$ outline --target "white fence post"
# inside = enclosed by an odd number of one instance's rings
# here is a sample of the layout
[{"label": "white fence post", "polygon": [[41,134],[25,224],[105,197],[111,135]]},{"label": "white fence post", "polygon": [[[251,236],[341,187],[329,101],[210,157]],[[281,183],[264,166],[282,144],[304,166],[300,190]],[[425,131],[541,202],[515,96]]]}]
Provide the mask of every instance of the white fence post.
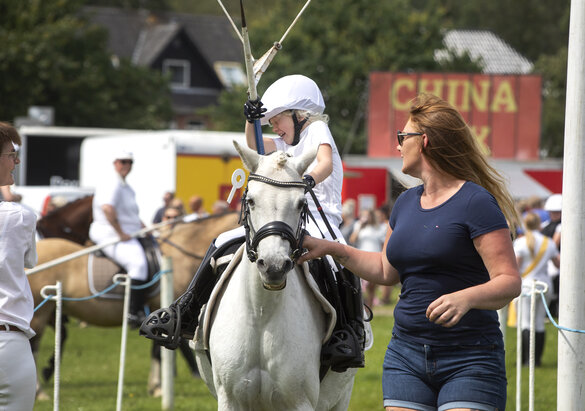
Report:
[{"label": "white fence post", "polygon": [[[174,377],[175,351],[161,347],[161,355],[162,403],[162,409],[166,411],[174,409]],[[165,273],[161,276],[160,293],[161,307],[168,307],[174,301],[172,261],[171,257],[163,257],[161,264],[161,270]]]},{"label": "white fence post", "polygon": [[61,341],[62,337],[61,333],[62,321],[62,282],[58,280],[55,286],[50,285],[46,286],[41,289],[41,296],[46,299],[49,295],[47,291],[52,290],[56,292],[56,295],[52,296],[51,299],[56,301],[55,328],[54,370],[54,389],[53,410],[58,411],[59,409],[60,374],[61,350]]},{"label": "white fence post", "polygon": [[522,299],[524,297],[522,291],[520,295],[516,299],[516,319],[517,335],[516,370],[516,410],[521,410],[521,395],[522,373],[522,338],[521,321],[523,308]]},{"label": "white fence post", "polygon": [[126,352],[128,315],[130,302],[131,280],[126,274],[116,274],[113,278],[113,282],[118,282],[126,287],[125,288],[123,310],[122,333],[121,342],[120,357],[119,374],[118,381],[117,402],[116,411],[122,411],[122,402],[124,379],[125,356]]}]

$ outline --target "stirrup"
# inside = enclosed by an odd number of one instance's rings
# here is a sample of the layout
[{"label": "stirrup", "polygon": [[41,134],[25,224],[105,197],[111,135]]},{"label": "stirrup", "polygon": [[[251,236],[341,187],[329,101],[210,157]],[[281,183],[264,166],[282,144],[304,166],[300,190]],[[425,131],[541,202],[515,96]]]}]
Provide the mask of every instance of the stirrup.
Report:
[{"label": "stirrup", "polygon": [[173,304],[167,308],[161,308],[153,312],[145,319],[140,328],[139,335],[143,336],[156,342],[166,348],[173,350],[178,348],[180,340],[180,333],[181,315],[180,310]]},{"label": "stirrup", "polygon": [[350,368],[364,368],[365,362],[363,347],[363,338],[361,341],[357,334],[349,325],[341,329],[335,330],[326,344],[322,347],[321,356],[321,361],[322,365],[331,367],[334,372],[343,372]]}]

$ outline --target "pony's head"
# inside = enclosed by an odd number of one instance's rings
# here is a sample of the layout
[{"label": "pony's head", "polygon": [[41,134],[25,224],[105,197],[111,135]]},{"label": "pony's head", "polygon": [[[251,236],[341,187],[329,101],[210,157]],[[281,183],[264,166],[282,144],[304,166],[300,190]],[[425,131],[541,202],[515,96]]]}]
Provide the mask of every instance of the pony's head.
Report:
[{"label": "pony's head", "polygon": [[251,172],[243,199],[242,210],[242,218],[246,231],[246,243],[249,260],[255,262],[260,273],[262,284],[267,290],[280,290],[286,286],[286,275],[294,266],[294,261],[302,246],[302,233],[306,211],[305,185],[302,180],[302,175],[316,157],[318,147],[307,151],[298,157],[293,157],[279,151],[263,156],[248,148],[233,142],[246,168]]}]

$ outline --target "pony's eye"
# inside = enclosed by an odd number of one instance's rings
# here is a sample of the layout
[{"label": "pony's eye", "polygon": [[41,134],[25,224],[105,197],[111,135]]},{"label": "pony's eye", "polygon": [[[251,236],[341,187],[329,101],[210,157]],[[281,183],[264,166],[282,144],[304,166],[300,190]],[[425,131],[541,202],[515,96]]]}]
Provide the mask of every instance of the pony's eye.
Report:
[{"label": "pony's eye", "polygon": [[247,198],[246,201],[249,207],[254,207],[255,203],[253,199],[251,198]]}]

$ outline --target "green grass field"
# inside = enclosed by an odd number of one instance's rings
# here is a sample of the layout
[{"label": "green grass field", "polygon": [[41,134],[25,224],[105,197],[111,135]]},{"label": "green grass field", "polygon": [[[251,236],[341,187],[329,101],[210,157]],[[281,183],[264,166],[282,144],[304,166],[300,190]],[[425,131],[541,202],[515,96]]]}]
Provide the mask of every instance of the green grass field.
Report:
[{"label": "green grass field", "polygon": [[[69,325],[69,336],[62,361],[60,400],[60,410],[91,411],[115,410],[116,406],[117,385],[120,350],[121,328],[102,328],[92,327],[80,328],[74,319]],[[374,347],[366,353],[366,367],[357,373],[350,407],[351,411],[382,410],[381,367],[386,347],[389,340],[393,322],[391,307],[380,307],[375,309],[375,316],[372,324],[375,337]],[[138,336],[136,331],[131,331],[128,338],[123,401],[123,410],[161,410],[161,399],[148,397],[146,385],[149,368],[150,343],[145,339]],[[557,368],[557,332],[551,325],[547,324],[547,338],[542,367],[536,369],[535,382],[535,410],[556,410]],[[176,410],[217,410],[217,403],[201,380],[191,377],[184,360],[178,356],[174,404]],[[509,328],[507,334],[507,347],[506,362],[508,378],[508,410],[515,410],[516,352],[516,330]],[[48,330],[44,338],[39,357],[41,365],[45,363],[53,351],[54,337],[52,330]],[[523,368],[522,409],[528,410],[528,368]],[[37,401],[35,410],[53,410],[52,401]],[[44,386],[48,394],[53,395],[53,379]]]}]

